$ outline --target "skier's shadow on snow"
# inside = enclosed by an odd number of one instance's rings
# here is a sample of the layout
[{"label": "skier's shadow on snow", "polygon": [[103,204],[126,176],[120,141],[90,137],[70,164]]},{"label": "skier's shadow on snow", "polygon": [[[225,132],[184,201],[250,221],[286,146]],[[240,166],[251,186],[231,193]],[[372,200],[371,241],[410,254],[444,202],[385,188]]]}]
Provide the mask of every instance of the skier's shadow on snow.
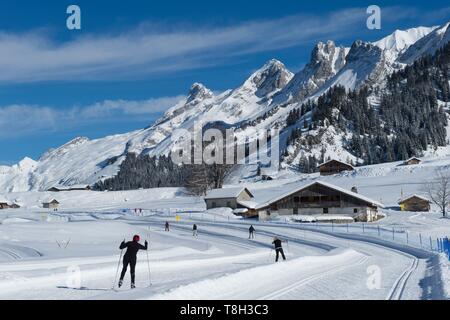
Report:
[{"label": "skier's shadow on snow", "polygon": [[104,288],[97,288],[79,287],[79,288],[64,286],[57,286],[57,288],[62,289],[76,290],[83,291],[109,291],[112,289]]}]

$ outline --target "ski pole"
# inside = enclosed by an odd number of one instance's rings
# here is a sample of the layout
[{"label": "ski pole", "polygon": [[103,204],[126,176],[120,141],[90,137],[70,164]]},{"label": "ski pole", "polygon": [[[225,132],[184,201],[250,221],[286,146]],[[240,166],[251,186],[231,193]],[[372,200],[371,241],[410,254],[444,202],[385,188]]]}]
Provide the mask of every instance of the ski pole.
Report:
[{"label": "ski pole", "polygon": [[[117,267],[116,274],[114,280],[112,289],[116,288],[115,287],[118,274],[121,260],[122,259],[123,249],[121,249],[120,255]],[[125,239],[124,240],[125,242]]]},{"label": "ski pole", "polygon": [[150,286],[152,285],[151,278],[151,272],[150,268],[149,257],[148,252],[150,244],[150,232],[148,232],[148,246],[146,251],[147,257],[148,272],[149,276],[149,282]]},{"label": "ski pole", "polygon": [[151,279],[151,275],[150,266],[149,262],[148,249],[146,250],[147,258],[147,263],[148,267],[149,279],[150,287],[152,284]]}]

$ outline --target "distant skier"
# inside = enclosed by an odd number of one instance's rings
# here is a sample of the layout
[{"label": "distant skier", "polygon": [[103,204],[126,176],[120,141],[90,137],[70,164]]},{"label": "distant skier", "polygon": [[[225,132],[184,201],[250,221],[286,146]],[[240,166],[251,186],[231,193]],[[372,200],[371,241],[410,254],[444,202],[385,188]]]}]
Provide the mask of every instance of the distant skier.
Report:
[{"label": "distant skier", "polygon": [[273,243],[275,248],[276,254],[276,258],[275,262],[278,262],[279,256],[280,252],[284,261],[285,260],[286,260],[282,246],[282,242],[286,242],[288,241],[281,240],[277,237],[274,237],[273,240],[272,245]]},{"label": "distant skier", "polygon": [[119,247],[121,250],[127,248],[126,252],[123,259],[123,267],[118,285],[120,289],[123,283],[123,279],[127,270],[128,264],[130,265],[131,283],[131,288],[134,289],[135,287],[135,268],[137,260],[137,252],[140,250],[147,250],[149,242],[145,241],[145,247],[139,243],[140,239],[139,235],[135,235],[132,241],[127,242],[123,241]]},{"label": "distant skier", "polygon": [[165,231],[170,231],[169,228],[169,223],[167,220],[165,223]]},{"label": "distant skier", "polygon": [[193,236],[198,237],[198,230],[196,229],[198,229],[196,224],[194,224],[193,227]]},{"label": "distant skier", "polygon": [[254,239],[254,235],[255,229],[252,224],[249,229],[249,239]]}]

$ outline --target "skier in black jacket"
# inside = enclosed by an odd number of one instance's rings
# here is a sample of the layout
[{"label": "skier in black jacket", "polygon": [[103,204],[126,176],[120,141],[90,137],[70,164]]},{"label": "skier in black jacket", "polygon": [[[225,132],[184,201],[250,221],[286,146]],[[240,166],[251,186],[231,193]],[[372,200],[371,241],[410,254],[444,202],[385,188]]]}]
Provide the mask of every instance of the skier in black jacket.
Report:
[{"label": "skier in black jacket", "polygon": [[194,224],[193,227],[193,235],[194,237],[198,237],[198,228],[196,224]]},{"label": "skier in black jacket", "polygon": [[132,241],[127,242],[123,241],[119,247],[121,250],[127,248],[126,252],[123,259],[123,267],[118,285],[120,289],[123,283],[123,279],[127,270],[128,263],[130,265],[131,281],[131,288],[134,289],[135,287],[135,268],[137,260],[137,252],[140,250],[147,250],[149,242],[145,241],[145,247],[139,243],[140,239],[139,235],[135,235]]},{"label": "skier in black jacket", "polygon": [[249,229],[249,239],[254,239],[254,235],[255,229],[252,224]]},{"label": "skier in black jacket", "polygon": [[287,242],[283,240],[281,240],[277,237],[274,237],[272,244],[274,244],[275,249],[276,253],[276,258],[275,262],[277,262],[279,257],[280,252],[284,261],[285,260],[286,260],[282,246],[282,242]]}]

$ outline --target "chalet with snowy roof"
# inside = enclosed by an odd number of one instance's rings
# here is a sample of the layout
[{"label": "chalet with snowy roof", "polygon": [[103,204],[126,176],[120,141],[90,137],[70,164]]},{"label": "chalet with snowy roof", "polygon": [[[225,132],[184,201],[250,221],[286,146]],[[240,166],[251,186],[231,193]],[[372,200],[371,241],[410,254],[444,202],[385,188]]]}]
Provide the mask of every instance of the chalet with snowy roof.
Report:
[{"label": "chalet with snowy roof", "polygon": [[416,157],[413,157],[408,159],[403,162],[403,165],[416,165],[421,163],[421,159],[420,159]]},{"label": "chalet with snowy roof", "polygon": [[43,208],[53,209],[57,209],[58,208],[60,203],[55,199],[53,199],[50,201],[43,202]]},{"label": "chalet with snowy roof", "polygon": [[319,171],[321,176],[331,175],[339,173],[343,171],[353,171],[354,167],[351,165],[344,162],[333,159],[328,161],[327,161],[319,165],[318,164]]},{"label": "chalet with snowy roof", "polygon": [[0,209],[16,209],[21,207],[21,205],[15,201],[10,201],[3,198],[1,199],[0,200]]},{"label": "chalet with snowy roof", "polygon": [[90,185],[74,185],[70,186],[55,186],[48,189],[47,191],[52,192],[74,191],[86,191],[91,190],[91,189]]},{"label": "chalet with snowy roof", "polygon": [[359,221],[375,221],[378,217],[378,209],[384,207],[381,203],[355,192],[321,181],[316,181],[301,185],[277,196],[254,207],[260,218],[264,219],[269,215],[321,215],[340,216],[350,217]]},{"label": "chalet with snowy roof", "polygon": [[246,187],[234,187],[232,188],[213,189],[206,195],[204,199],[206,203],[207,209],[217,208],[222,207],[227,207],[233,209],[241,209],[239,208],[254,209],[257,204],[253,201],[254,197],[253,195]]},{"label": "chalet with snowy roof", "polygon": [[431,208],[431,201],[424,197],[419,195],[414,194],[403,199],[399,200],[398,205],[399,203],[401,211],[425,212],[429,212]]}]

